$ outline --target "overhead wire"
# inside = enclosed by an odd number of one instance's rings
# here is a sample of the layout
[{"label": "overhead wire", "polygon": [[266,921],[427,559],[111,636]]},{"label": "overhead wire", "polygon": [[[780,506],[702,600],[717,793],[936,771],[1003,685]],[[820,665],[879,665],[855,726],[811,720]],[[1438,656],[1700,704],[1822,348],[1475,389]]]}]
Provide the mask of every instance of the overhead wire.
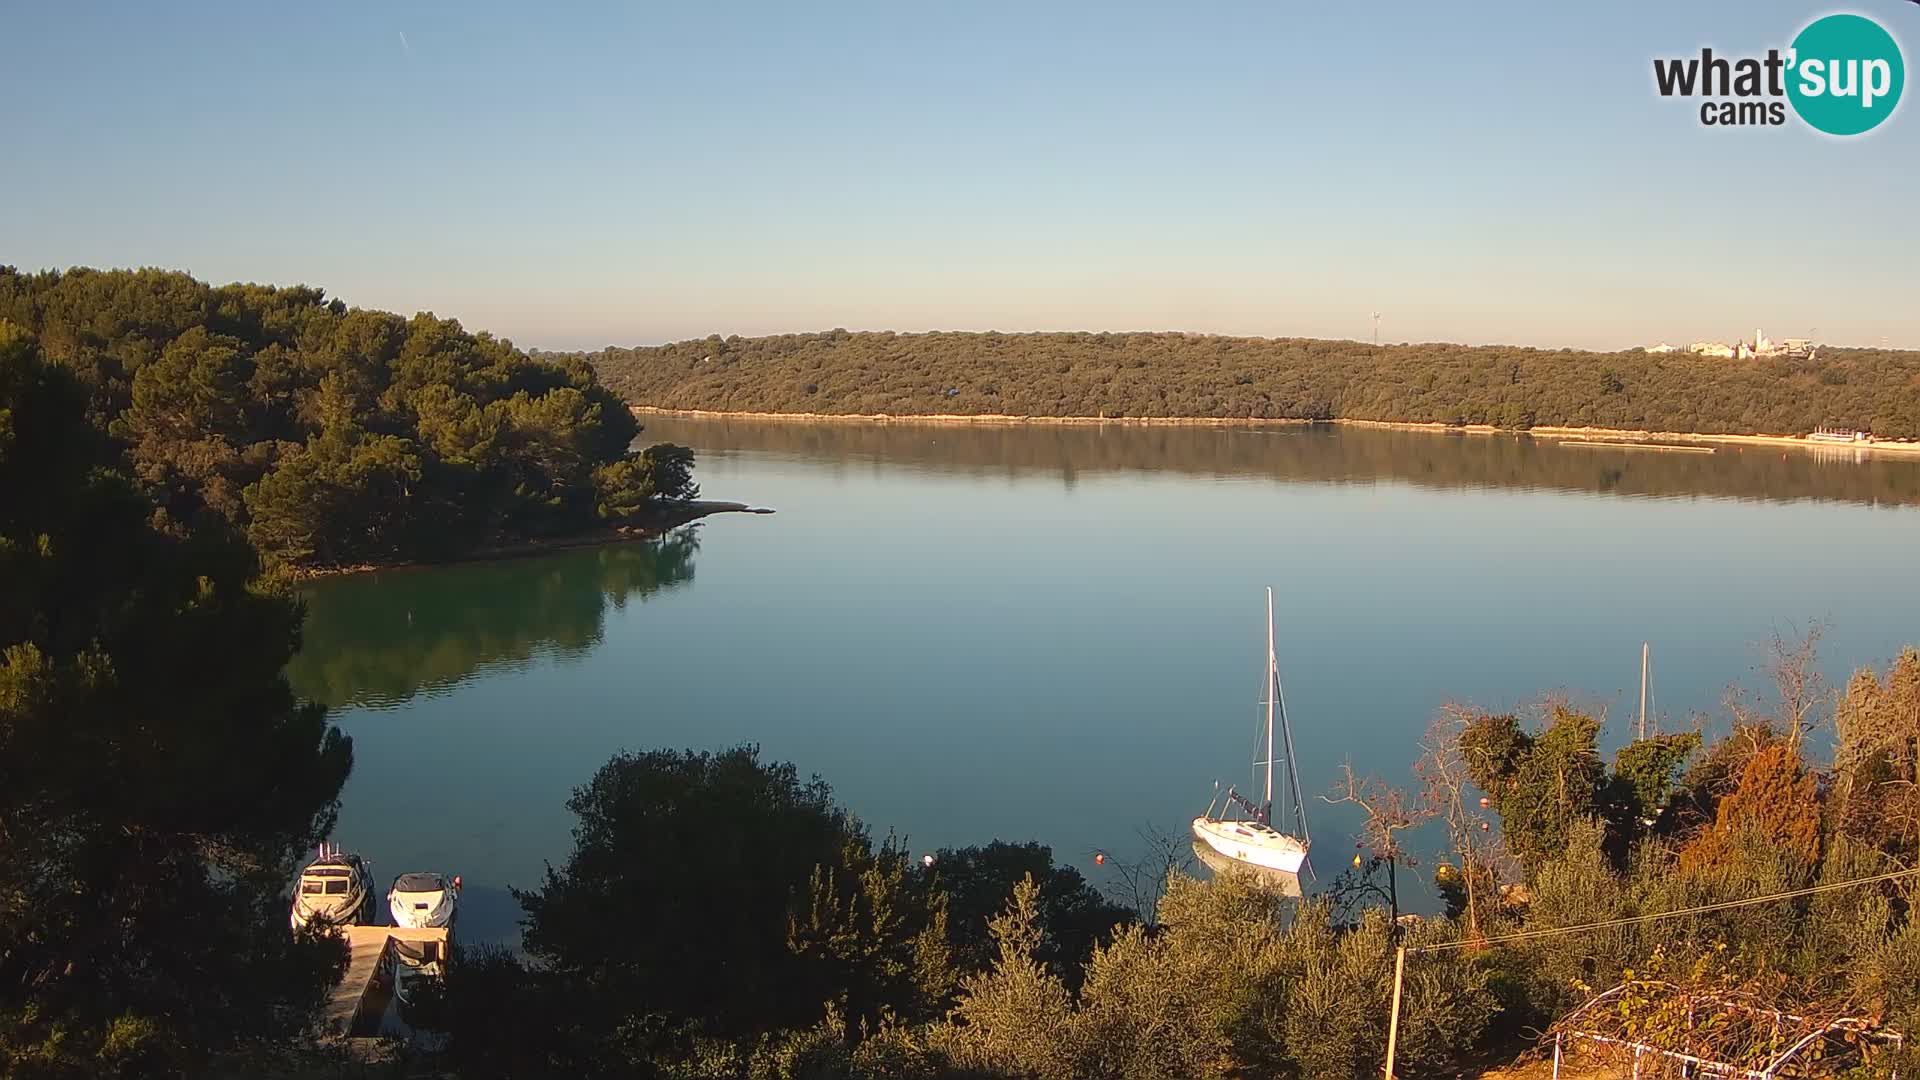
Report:
[{"label": "overhead wire", "polygon": [[1920,875],[1920,866],[1859,879],[1823,884],[1777,893],[1636,916],[1612,919],[1565,927],[1545,928],[1483,938],[1467,939],[1430,945],[1406,947],[1407,953],[1428,953],[1470,948],[1641,924],[1666,919],[1697,915],[1774,902]]}]

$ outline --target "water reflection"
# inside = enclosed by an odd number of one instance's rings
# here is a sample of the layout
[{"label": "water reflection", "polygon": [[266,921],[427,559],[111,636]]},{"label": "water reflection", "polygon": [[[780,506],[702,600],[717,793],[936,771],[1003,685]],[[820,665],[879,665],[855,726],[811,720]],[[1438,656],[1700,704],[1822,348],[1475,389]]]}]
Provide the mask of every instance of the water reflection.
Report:
[{"label": "water reflection", "polygon": [[691,580],[699,541],[692,526],[654,541],[618,544],[527,559],[378,572],[317,582],[305,592],[308,608],[303,648],[287,669],[298,694],[333,707],[392,708],[420,694],[439,694],[483,672],[513,669],[541,657],[584,655],[600,643],[607,611]]},{"label": "water reflection", "polygon": [[1019,425],[845,421],[821,423],[743,419],[648,416],[646,439],[678,442],[708,451],[746,450],[810,460],[877,462],[971,475],[1057,475],[1069,487],[1084,473],[1155,471],[1340,483],[1404,482],[1431,488],[1540,489],[1667,497],[1711,496],[1774,501],[1823,500],[1920,506],[1920,458],[1869,454],[1848,446],[1839,453],[1760,446],[1716,445],[1711,452],[1672,453],[1624,446],[1571,445],[1519,435],[1475,435],[1324,426],[1267,426]]}]

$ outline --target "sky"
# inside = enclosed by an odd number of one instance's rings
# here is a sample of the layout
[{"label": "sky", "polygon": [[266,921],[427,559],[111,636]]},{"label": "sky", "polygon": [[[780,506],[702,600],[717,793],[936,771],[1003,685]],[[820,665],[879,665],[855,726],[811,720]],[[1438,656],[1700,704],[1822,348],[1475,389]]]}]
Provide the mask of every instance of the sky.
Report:
[{"label": "sky", "polygon": [[1788,3],[1460,4],[829,2],[769,4],[9,4],[0,45],[8,152],[0,162],[0,262],[21,268],[166,266],[209,280],[316,285],[356,306],[437,313],[538,348],[580,348],[824,329],[1171,330],[1271,336],[1370,337],[1376,310],[1381,339],[1610,348],[1752,334],[1920,348],[1920,107],[1909,101],[1874,133],[1843,141],[1803,127],[1704,128],[1695,104],[1656,96],[1652,58],[1782,49],[1816,15],[1847,9],[1878,19],[1920,60],[1920,3],[1866,0],[1851,8]]}]

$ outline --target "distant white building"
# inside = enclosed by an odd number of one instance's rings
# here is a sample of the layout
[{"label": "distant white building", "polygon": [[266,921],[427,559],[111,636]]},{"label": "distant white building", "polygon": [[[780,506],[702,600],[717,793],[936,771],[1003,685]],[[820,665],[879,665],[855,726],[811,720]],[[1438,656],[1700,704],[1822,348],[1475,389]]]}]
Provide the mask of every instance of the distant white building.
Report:
[{"label": "distant white building", "polygon": [[[1809,338],[1791,338],[1778,341],[1768,338],[1761,329],[1756,328],[1751,339],[1727,343],[1708,341],[1695,341],[1684,348],[1689,353],[1706,357],[1747,359],[1773,357],[1811,358],[1816,354],[1818,346]],[[1643,347],[1647,353],[1678,351],[1664,342],[1656,346]]]},{"label": "distant white building", "polygon": [[1810,441],[1829,443],[1870,443],[1874,440],[1870,432],[1850,428],[1821,426],[1807,436]]},{"label": "distant white building", "polygon": [[1644,352],[1658,354],[1671,353],[1677,351],[1677,347],[1664,342],[1655,345],[1642,347]]}]

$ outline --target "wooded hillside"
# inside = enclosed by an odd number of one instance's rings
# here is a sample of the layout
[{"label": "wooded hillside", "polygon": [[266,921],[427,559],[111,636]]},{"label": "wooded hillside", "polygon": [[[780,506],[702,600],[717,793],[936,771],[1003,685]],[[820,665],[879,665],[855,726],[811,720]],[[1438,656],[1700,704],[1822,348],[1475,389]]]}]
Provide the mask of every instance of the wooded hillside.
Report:
[{"label": "wooded hillside", "polygon": [[1869,429],[1882,438],[1920,438],[1920,352],[1823,348],[1815,359],[1730,360],[1684,354],[1613,353],[1429,344],[1376,346],[1354,341],[1242,338],[1164,333],[893,333],[836,331],[749,339],[712,337],[655,347],[611,348],[587,355],[607,385],[639,405],[731,411],[917,414],[1006,414],[1034,416],[1332,418],[1502,426],[1592,426],[1731,434],[1802,434],[1824,424]]},{"label": "wooded hillside", "polygon": [[73,371],[89,387],[89,419],[125,445],[134,473],[163,527],[185,528],[204,515],[226,517],[270,557],[297,564],[379,563],[446,558],[489,544],[572,531],[632,514],[653,498],[691,494],[691,453],[671,446],[629,455],[639,427],[627,409],[579,359],[536,358],[484,332],[470,333],[454,320],[352,308],[312,287],[211,286],[178,272],[73,270],[28,275],[0,266],[0,319],[32,333],[46,359]]}]

